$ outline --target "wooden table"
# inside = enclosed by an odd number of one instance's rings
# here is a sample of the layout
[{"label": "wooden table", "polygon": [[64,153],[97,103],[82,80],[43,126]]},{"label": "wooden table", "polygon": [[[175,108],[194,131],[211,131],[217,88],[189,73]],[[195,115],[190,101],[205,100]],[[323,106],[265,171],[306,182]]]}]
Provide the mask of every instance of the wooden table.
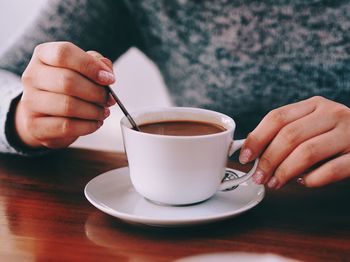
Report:
[{"label": "wooden table", "polygon": [[165,229],[129,225],[94,208],[84,197],[83,190],[87,182],[102,172],[127,165],[125,154],[78,149],[66,149],[46,156],[34,158],[24,158],[16,156],[0,155],[0,261],[170,261],[189,256],[207,253],[230,252],[272,253],[286,257],[308,261],[350,261],[350,180],[320,189],[307,189],[292,183],[278,192],[268,191],[264,200],[256,207],[243,215],[223,222],[187,228]]}]

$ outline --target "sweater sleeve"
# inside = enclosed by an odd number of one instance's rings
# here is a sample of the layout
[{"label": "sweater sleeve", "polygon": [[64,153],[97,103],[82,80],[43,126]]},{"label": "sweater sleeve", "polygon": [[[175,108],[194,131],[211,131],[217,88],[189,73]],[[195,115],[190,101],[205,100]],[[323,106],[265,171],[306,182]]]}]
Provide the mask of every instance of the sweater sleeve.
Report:
[{"label": "sweater sleeve", "polygon": [[102,1],[88,0],[50,0],[43,9],[40,14],[9,47],[0,57],[0,88],[1,92],[0,105],[0,152],[23,154],[34,154],[31,152],[19,147],[14,143],[13,134],[11,127],[12,118],[14,114],[16,99],[21,95],[22,89],[20,77],[28,64],[34,49],[40,43],[55,41],[67,41],[71,42],[85,50],[95,50],[112,60],[116,59],[128,49],[132,46],[139,46],[138,34],[133,20],[126,6],[123,1],[106,0]]}]

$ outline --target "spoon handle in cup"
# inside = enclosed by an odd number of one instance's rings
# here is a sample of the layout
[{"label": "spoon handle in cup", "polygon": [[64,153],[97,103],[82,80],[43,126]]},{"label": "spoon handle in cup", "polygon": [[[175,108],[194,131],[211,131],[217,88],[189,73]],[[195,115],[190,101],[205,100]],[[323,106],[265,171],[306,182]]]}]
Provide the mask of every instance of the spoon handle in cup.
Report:
[{"label": "spoon handle in cup", "polygon": [[119,98],[117,96],[113,90],[110,86],[108,86],[106,87],[108,91],[112,96],[115,100],[118,105],[126,117],[127,117],[133,128],[134,129],[138,131],[140,131],[140,129],[134,120],[128,112],[125,107],[121,102]]}]

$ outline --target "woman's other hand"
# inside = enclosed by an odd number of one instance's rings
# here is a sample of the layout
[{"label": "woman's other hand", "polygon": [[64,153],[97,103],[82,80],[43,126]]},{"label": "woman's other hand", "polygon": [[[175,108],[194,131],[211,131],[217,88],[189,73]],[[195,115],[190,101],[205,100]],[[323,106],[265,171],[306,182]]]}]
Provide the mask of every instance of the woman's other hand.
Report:
[{"label": "woman's other hand", "polygon": [[308,187],[318,187],[350,177],[350,109],[344,105],[321,97],[312,97],[312,98],[296,103],[284,106],[268,113],[254,131],[250,133],[242,149],[240,157],[240,161],[244,163],[248,162],[260,156],[260,160],[257,171],[253,176],[253,180],[259,184],[266,184],[271,188],[279,188],[286,184],[290,179],[298,178],[298,182]]},{"label": "woman's other hand", "polygon": [[116,103],[103,86],[111,84],[115,81],[111,62],[102,56],[98,57],[96,52],[86,52],[73,44],[68,42],[51,42],[38,45],[35,49],[31,60],[22,76],[23,94],[17,106],[15,117],[15,129],[20,140],[26,145],[34,148],[38,147],[57,148],[66,147],[72,143],[80,136],[89,134],[97,130],[110,113],[108,107]]}]

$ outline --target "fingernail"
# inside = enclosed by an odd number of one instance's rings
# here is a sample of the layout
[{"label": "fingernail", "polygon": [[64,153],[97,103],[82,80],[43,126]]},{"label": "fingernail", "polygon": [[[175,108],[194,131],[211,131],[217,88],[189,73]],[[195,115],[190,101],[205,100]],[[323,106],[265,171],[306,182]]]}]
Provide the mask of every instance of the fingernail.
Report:
[{"label": "fingernail", "polygon": [[241,153],[239,157],[239,159],[240,163],[245,164],[250,161],[250,159],[252,156],[252,151],[249,149],[244,149]]},{"label": "fingernail", "polygon": [[273,176],[268,182],[267,185],[269,188],[273,189],[277,188],[278,184],[278,179],[277,181],[276,177]]},{"label": "fingernail", "polygon": [[106,84],[111,84],[115,82],[115,78],[113,74],[113,73],[108,72],[104,70],[100,70],[98,73],[97,78],[98,76],[98,80]]},{"label": "fingernail", "polygon": [[260,170],[258,170],[253,174],[252,179],[256,184],[262,184],[264,177],[264,173]]},{"label": "fingernail", "polygon": [[300,185],[305,186],[305,182],[304,179],[300,177],[300,178],[297,179],[297,183]]},{"label": "fingernail", "polygon": [[104,117],[107,118],[110,114],[110,110],[107,108],[105,108],[104,111]]},{"label": "fingernail", "polygon": [[111,106],[115,104],[116,104],[116,102],[112,95],[110,94],[109,94],[107,102],[107,106]]}]

